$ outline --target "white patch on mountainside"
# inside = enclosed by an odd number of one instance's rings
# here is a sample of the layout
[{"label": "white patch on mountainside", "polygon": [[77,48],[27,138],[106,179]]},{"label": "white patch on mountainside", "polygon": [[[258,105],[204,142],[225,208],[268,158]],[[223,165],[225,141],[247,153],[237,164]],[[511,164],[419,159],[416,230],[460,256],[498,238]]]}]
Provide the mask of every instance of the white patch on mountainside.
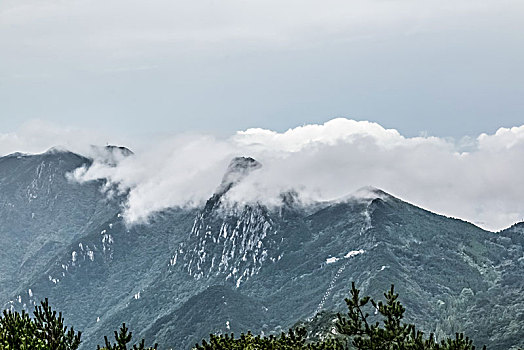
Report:
[{"label": "white patch on mountainside", "polygon": [[[337,281],[347,266],[351,261],[351,258],[361,254],[365,254],[365,250],[361,249],[351,251],[344,255],[343,259],[348,259],[340,266],[335,275],[332,279],[329,285],[320,302],[314,312],[313,316],[317,315],[322,309],[327,299],[331,294],[334,288]],[[331,257],[325,260],[326,265],[335,263],[341,260],[343,258]]]},{"label": "white patch on mountainside", "polygon": [[327,264],[332,264],[337,262],[341,260],[342,259],[348,259],[357,255],[365,253],[366,252],[362,249],[358,249],[360,250],[354,250],[349,252],[342,257],[328,257],[325,262]]},{"label": "white patch on mountainside", "polygon": [[340,259],[335,257],[331,257],[326,259],[326,264],[329,264],[337,262]]},{"label": "white patch on mountainside", "polygon": [[346,257],[346,259],[357,255],[362,254],[365,252],[364,250],[360,249],[361,250],[356,250],[348,252],[344,257],[345,259]]}]

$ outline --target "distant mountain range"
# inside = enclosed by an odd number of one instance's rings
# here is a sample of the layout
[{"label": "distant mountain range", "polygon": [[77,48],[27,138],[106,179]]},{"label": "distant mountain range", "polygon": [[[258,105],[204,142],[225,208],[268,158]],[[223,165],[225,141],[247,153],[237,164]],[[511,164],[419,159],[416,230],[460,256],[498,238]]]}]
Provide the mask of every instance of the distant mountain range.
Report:
[{"label": "distant mountain range", "polygon": [[[67,322],[84,332],[82,349],[92,349],[124,321],[137,336],[159,344],[161,349],[187,349],[212,332],[239,332],[250,330],[266,334],[286,329],[299,321],[309,322],[318,312],[343,310],[352,280],[366,294],[377,297],[393,283],[407,309],[407,317],[428,332],[434,332],[441,337],[463,330],[479,345],[487,344],[488,349],[524,348],[524,222],[499,232],[489,232],[467,222],[431,213],[374,188],[366,188],[342,201],[304,205],[291,193],[282,193],[282,206],[269,208],[261,204],[246,205],[225,203],[224,196],[252,170],[261,166],[255,159],[241,157],[233,159],[215,193],[201,208],[170,208],[155,215],[148,223],[126,227],[121,214],[126,194],[108,197],[100,190],[105,181],[78,183],[65,176],[80,166],[91,166],[91,159],[66,151],[53,150],[39,155],[11,154],[0,159],[0,302],[5,308],[28,309],[47,296],[55,308],[63,312]],[[124,156],[132,156],[132,151],[120,150]]]}]

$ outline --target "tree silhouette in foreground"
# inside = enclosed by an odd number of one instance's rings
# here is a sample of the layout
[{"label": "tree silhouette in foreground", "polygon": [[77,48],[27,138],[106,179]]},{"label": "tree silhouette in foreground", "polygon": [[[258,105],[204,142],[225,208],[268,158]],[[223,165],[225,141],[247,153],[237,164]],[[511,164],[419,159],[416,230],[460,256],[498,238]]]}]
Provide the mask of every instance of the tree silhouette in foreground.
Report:
[{"label": "tree silhouette in foreground", "polygon": [[100,346],[97,346],[97,350],[157,350],[157,344],[154,345],[154,347],[145,347],[145,341],[143,338],[138,345],[132,345],[129,349],[127,344],[131,342],[132,336],[132,332],[128,332],[128,328],[126,326],[124,322],[121,327],[119,332],[114,331],[114,335],[116,343],[112,344],[108,340],[107,336],[104,336],[105,345],[102,349]]},{"label": "tree silhouette in foreground", "polygon": [[[398,294],[395,294],[394,286],[384,294],[385,298],[385,303],[381,301],[377,302],[368,296],[360,298],[360,292],[352,282],[351,297],[345,299],[348,309],[346,317],[338,313],[337,331],[341,334],[352,337],[352,345],[358,349],[367,350],[377,349],[394,350],[474,350],[473,341],[458,332],[454,338],[447,338],[438,343],[432,333],[428,338],[424,338],[424,333],[417,330],[415,325],[402,322],[404,315],[405,309],[398,300]],[[371,307],[383,317],[383,327],[380,322],[370,323],[369,314],[363,310],[367,307]]]},{"label": "tree silhouette in foreground", "polygon": [[[457,333],[454,338],[448,338],[437,342],[433,334],[426,338],[423,332],[417,330],[415,325],[403,322],[405,309],[398,300],[393,286],[384,295],[386,301],[376,301],[368,296],[360,298],[360,292],[353,282],[349,298],[345,299],[349,311],[344,316],[339,313],[332,333],[326,335],[315,342],[310,339],[305,328],[290,329],[288,333],[266,336],[254,335],[250,332],[241,334],[238,339],[232,334],[210,335],[209,339],[195,345],[194,350],[238,350],[242,349],[295,350],[340,350],[345,349],[372,350],[474,350],[473,342],[461,333]],[[77,332],[65,326],[62,314],[52,310],[46,298],[40,306],[36,306],[32,317],[24,311],[19,313],[5,310],[0,318],[0,349],[33,350],[77,350],[80,344],[81,332]],[[124,323],[118,332],[114,332],[115,343],[111,343],[105,335],[105,347],[96,346],[98,350],[157,350],[157,345],[147,348],[143,339],[137,344],[130,345],[132,334]],[[367,310],[371,310],[383,320],[372,322]]]},{"label": "tree silhouette in foreground", "polygon": [[[402,322],[404,315],[405,309],[398,300],[398,294],[395,294],[394,287],[385,293],[385,302],[377,302],[368,296],[360,298],[360,292],[353,283],[349,298],[345,299],[348,309],[347,315],[343,316],[339,313],[335,324],[336,336],[328,336],[317,342],[308,342],[307,332],[305,328],[291,329],[287,334],[283,333],[279,336],[255,336],[249,332],[236,339],[233,334],[217,335],[211,333],[209,341],[203,340],[202,344],[198,344],[193,348],[197,350],[250,349],[314,350],[341,349],[376,350],[474,350],[473,342],[461,333],[457,333],[455,338],[448,338],[437,342],[432,333],[426,339],[423,332],[417,330],[415,325]],[[364,312],[366,308],[371,308],[383,318],[382,322],[371,323],[369,313]]]},{"label": "tree silhouette in foreground", "polygon": [[64,320],[61,313],[57,313],[51,309],[47,297],[40,305],[35,307],[33,319],[24,310],[21,313],[4,310],[0,322],[0,349],[39,350],[77,350],[80,344],[81,332],[75,332],[72,326],[69,330],[64,325]]}]

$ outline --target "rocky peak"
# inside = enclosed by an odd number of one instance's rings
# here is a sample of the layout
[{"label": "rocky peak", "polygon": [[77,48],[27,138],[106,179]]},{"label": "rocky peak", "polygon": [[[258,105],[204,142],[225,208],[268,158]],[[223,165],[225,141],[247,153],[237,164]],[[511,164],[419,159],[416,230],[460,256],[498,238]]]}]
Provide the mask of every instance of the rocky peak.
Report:
[{"label": "rocky peak", "polygon": [[123,156],[129,156],[134,154],[135,153],[126,147],[122,146],[110,145],[106,145],[104,149],[112,153],[113,153],[117,152]]},{"label": "rocky peak", "polygon": [[232,187],[241,181],[253,171],[260,168],[263,165],[251,157],[234,157],[228,167],[216,192],[217,195],[221,195],[225,193]]}]

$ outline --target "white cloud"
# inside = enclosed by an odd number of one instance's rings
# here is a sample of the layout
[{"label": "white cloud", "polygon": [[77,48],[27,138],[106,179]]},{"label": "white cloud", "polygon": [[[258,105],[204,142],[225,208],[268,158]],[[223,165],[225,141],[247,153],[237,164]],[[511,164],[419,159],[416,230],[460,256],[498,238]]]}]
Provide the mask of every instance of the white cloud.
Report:
[{"label": "white cloud", "polygon": [[404,137],[396,130],[386,129],[375,123],[338,118],[321,125],[305,125],[282,133],[261,129],[250,129],[238,132],[228,139],[218,139],[207,136],[185,135],[154,145],[121,162],[116,168],[98,164],[87,170],[78,171],[76,175],[81,180],[108,178],[122,189],[131,189],[125,217],[130,222],[145,220],[154,212],[173,206],[193,205],[204,202],[218,186],[229,161],[234,156],[252,156],[262,163],[263,167],[254,171],[229,193],[229,199],[236,201],[260,200],[268,204],[277,204],[281,191],[296,190],[304,201],[335,200],[366,186],[371,185],[430,210],[474,222],[488,229],[500,229],[524,218],[524,187],[522,181],[524,150],[524,128],[500,129],[493,135],[481,134],[469,147],[469,152],[460,152],[461,143],[435,137]]},{"label": "white cloud", "polygon": [[502,128],[498,129],[494,135],[490,135],[483,133],[478,138],[479,144],[479,148],[483,150],[501,151],[505,149],[510,149],[516,147],[524,147],[524,125],[519,127],[506,128]]},{"label": "white cloud", "polygon": [[16,132],[4,133],[0,133],[0,156],[16,152],[35,153],[41,153],[53,147],[64,148],[80,154],[89,154],[92,152],[91,145],[103,145],[110,140],[114,140],[114,137],[108,137],[105,133],[98,130],[92,130],[66,127],[40,120],[32,120],[23,124]]},{"label": "white cloud", "polygon": [[238,132],[233,138],[234,142],[241,145],[251,147],[257,147],[260,145],[263,150],[269,148],[280,151],[289,152],[296,152],[308,147],[329,146],[334,146],[339,143],[353,144],[356,142],[362,142],[362,139],[367,139],[374,142],[379,146],[385,148],[389,148],[407,143],[430,142],[442,143],[440,139],[428,137],[420,138],[413,138],[405,139],[396,129],[385,129],[377,123],[362,121],[349,120],[344,118],[337,118],[320,125],[306,125],[290,129],[283,133],[279,133],[271,130],[257,128],[253,128]]},{"label": "white cloud", "polygon": [[218,186],[224,170],[234,153],[234,149],[230,143],[218,140],[210,136],[184,135],[162,141],[140,150],[133,156],[120,161],[117,168],[102,162],[96,162],[90,169],[80,168],[73,175],[80,181],[87,181],[99,178],[107,178],[123,192],[130,189],[125,215],[127,221],[132,222],[147,220],[148,216],[153,213],[173,206],[188,206],[199,204],[213,194],[214,189]]}]

